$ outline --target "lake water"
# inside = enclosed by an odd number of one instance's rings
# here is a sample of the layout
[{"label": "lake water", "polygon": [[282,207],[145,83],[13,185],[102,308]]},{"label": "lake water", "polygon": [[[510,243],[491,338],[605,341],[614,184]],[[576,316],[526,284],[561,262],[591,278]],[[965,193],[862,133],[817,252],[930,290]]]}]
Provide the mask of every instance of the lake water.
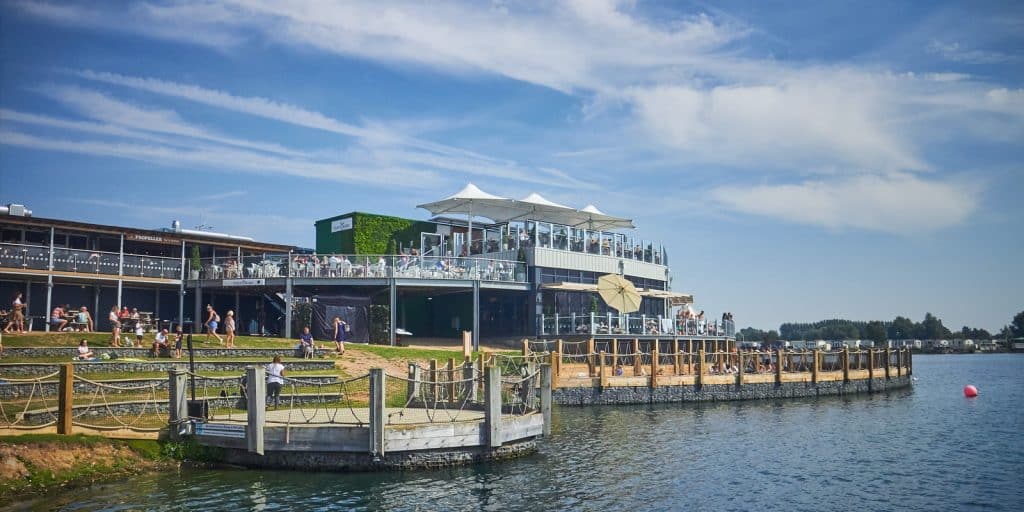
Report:
[{"label": "lake water", "polygon": [[[537,455],[500,464],[427,472],[344,474],[225,470],[185,470],[161,476],[148,475],[32,504],[29,508],[69,510],[400,510],[754,510],[1024,510],[1024,355],[915,356],[915,384],[913,389],[872,396],[813,400],[617,407],[556,408],[553,435],[542,442]],[[980,398],[964,399],[961,388],[968,383],[978,386]]]}]

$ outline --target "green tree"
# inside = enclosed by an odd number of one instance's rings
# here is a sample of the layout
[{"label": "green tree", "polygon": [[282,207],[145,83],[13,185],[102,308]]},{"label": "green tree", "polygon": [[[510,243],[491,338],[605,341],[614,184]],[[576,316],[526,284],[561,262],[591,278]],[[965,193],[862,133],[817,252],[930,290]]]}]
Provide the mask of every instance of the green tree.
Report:
[{"label": "green tree", "polygon": [[900,316],[897,316],[890,324],[887,330],[887,334],[890,339],[906,339],[913,336],[914,328],[914,322],[908,318]]},{"label": "green tree", "polygon": [[1014,338],[1020,337],[1024,337],[1024,311],[1022,311],[1015,315],[1010,326],[1010,332]]},{"label": "green tree", "polygon": [[876,348],[883,348],[888,346],[888,337],[885,325],[880,321],[871,321],[867,323],[865,331],[865,338],[870,339]]},{"label": "green tree", "polygon": [[951,337],[951,332],[943,326],[942,321],[930,313],[927,312],[924,320],[921,325],[922,329],[922,338],[927,339],[941,339]]},{"label": "green tree", "polygon": [[773,345],[778,342],[779,338],[779,333],[774,330],[770,330],[765,334],[763,342],[769,345]]}]

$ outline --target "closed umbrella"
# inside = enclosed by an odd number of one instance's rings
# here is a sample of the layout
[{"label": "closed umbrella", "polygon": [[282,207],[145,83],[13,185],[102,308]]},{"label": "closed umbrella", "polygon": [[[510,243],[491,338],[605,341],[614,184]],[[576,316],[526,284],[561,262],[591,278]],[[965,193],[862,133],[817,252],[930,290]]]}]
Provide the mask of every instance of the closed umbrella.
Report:
[{"label": "closed umbrella", "polygon": [[622,313],[630,313],[639,310],[641,302],[641,297],[639,293],[631,282],[620,275],[616,274],[610,274],[599,277],[597,285],[597,290],[599,294],[608,306]]}]

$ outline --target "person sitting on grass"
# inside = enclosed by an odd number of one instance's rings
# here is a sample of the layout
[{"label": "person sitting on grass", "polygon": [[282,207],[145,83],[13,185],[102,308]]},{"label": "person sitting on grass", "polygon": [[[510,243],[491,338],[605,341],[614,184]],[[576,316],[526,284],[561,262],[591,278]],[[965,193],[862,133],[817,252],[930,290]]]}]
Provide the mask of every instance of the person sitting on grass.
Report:
[{"label": "person sitting on grass", "polygon": [[78,347],[78,360],[90,360],[95,358],[94,353],[90,349],[87,344],[87,339],[82,339]]},{"label": "person sitting on grass", "polygon": [[162,329],[156,333],[154,341],[152,345],[152,352],[154,357],[160,357],[161,352],[168,349],[167,338],[168,329]]}]

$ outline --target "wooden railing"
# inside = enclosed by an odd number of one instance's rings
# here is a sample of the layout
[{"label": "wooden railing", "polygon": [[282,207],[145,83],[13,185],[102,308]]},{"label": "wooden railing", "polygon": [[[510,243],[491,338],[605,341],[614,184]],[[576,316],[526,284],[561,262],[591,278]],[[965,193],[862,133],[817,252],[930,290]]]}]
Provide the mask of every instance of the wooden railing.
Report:
[{"label": "wooden railing", "polygon": [[523,340],[522,350],[523,356],[547,358],[551,363],[555,387],[659,386],[672,385],[733,384],[737,385],[794,382],[849,382],[854,380],[904,377],[912,374],[912,351],[908,348],[820,350],[707,350],[684,340],[613,340],[610,344],[591,339],[572,343],[556,340],[546,353],[533,352],[530,341]]}]

